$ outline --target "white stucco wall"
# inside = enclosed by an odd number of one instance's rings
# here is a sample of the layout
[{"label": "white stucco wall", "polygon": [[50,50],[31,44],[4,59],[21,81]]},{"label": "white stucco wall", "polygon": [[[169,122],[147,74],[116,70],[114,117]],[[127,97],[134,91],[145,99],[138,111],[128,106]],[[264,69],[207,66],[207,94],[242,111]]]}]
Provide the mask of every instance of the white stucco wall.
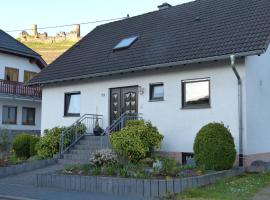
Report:
[{"label": "white stucco wall", "polygon": [[[41,128],[41,102],[37,102],[24,100],[25,101],[20,100],[16,100],[4,99],[0,97],[0,114],[1,112],[0,119],[0,127],[7,129],[18,130],[40,130]],[[2,112],[3,106],[16,106],[17,108],[17,124],[15,125],[2,124]],[[35,108],[36,112],[35,117],[35,125],[22,125],[22,108],[25,107]]]},{"label": "white stucco wall", "polygon": [[246,68],[247,102],[246,106],[247,114],[247,147],[248,145],[247,154],[253,154],[270,152],[270,147],[269,143],[270,139],[270,133],[269,129],[270,121],[270,84],[270,51],[269,46],[266,53],[259,56],[250,56],[246,58]]},{"label": "white stucco wall", "polygon": [[[8,98],[7,97],[0,94],[0,127],[3,128],[18,130],[40,130],[41,128],[41,102],[34,101],[30,100],[26,100],[22,98],[13,98],[12,96]],[[0,79],[4,79],[5,73],[5,67],[9,67],[19,69],[19,82],[23,82],[24,80],[24,71],[39,72],[40,72],[40,68],[34,63],[30,63],[28,58],[26,58],[9,54],[0,53]],[[2,113],[3,105],[10,106],[17,106],[17,124],[15,125],[10,125],[2,124]],[[36,109],[36,123],[34,126],[30,126],[22,125],[22,107],[31,107]]]},{"label": "white stucco wall", "polygon": [[[108,125],[109,115],[109,89],[111,88],[138,85],[145,89],[144,94],[139,94],[139,111],[145,119],[150,121],[159,128],[160,132],[165,136],[162,149],[167,151],[184,152],[192,152],[193,141],[198,130],[204,125],[210,122],[222,122],[229,127],[235,139],[235,143],[238,150],[238,104],[237,81],[233,73],[228,60],[227,62],[214,62],[202,64],[191,65],[177,69],[158,70],[154,72],[146,72],[138,74],[120,76],[108,78],[100,78],[97,80],[65,83],[43,88],[42,115],[42,130],[56,126],[69,125],[74,122],[77,118],[71,117],[63,117],[64,113],[64,93],[68,92],[81,91],[81,115],[87,113],[96,113],[96,108],[98,108],[98,114],[104,115],[105,127]],[[209,77],[211,81],[211,108],[205,109],[181,109],[181,81],[187,79],[205,78]],[[149,83],[164,82],[164,101],[158,102],[149,102]],[[244,64],[243,61],[237,65],[244,81],[245,79]]]},{"label": "white stucco wall", "polygon": [[19,69],[19,82],[23,82],[24,80],[24,71],[39,72],[40,72],[40,68],[34,63],[30,63],[29,60],[29,58],[25,58],[9,54],[0,53],[0,79],[4,79],[5,73],[5,67],[7,67]]}]

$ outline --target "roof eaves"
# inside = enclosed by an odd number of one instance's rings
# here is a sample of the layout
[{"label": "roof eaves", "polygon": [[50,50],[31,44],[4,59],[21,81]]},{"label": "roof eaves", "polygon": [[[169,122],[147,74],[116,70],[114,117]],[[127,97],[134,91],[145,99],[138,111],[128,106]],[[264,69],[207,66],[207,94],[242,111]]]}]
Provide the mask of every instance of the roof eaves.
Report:
[{"label": "roof eaves", "polygon": [[[210,61],[221,60],[229,59],[231,55],[232,54],[227,54],[225,55],[208,57],[204,58],[200,58],[196,59],[188,60],[173,62],[158,64],[156,64],[148,66],[144,66],[122,70],[118,70],[105,72],[100,73],[90,74],[82,76],[71,77],[69,78],[58,79],[46,81],[35,81],[35,79],[31,79],[33,80],[29,82],[29,85],[44,84],[48,84],[60,82],[76,80],[82,79],[93,78],[103,76],[113,75],[118,74],[131,72],[140,71],[144,70],[161,68],[170,67],[181,65],[184,65],[198,63],[206,62]],[[242,57],[261,54],[265,52],[264,50],[255,50],[253,51],[237,53],[233,54],[237,57]]]},{"label": "roof eaves", "polygon": [[0,52],[8,53],[21,56],[25,57],[30,58],[36,59],[39,63],[40,68],[42,69],[47,66],[47,64],[42,58],[39,54],[30,54],[20,51],[8,48],[6,48],[0,47]]}]

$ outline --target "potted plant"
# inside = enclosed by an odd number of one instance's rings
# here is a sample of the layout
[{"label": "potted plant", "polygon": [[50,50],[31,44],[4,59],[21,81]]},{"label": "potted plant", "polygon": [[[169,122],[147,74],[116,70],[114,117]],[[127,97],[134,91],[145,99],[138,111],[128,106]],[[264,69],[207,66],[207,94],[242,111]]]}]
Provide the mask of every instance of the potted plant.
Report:
[{"label": "potted plant", "polygon": [[100,127],[98,117],[97,117],[95,121],[95,126],[93,130],[93,132],[95,136],[99,136],[103,133],[103,129]]}]

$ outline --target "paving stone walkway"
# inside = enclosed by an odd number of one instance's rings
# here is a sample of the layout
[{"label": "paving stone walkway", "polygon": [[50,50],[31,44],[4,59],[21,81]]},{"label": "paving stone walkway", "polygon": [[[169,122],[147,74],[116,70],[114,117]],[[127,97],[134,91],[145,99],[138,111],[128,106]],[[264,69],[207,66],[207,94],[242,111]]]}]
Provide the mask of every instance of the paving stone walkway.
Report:
[{"label": "paving stone walkway", "polygon": [[116,196],[108,194],[100,194],[84,192],[69,192],[58,189],[50,188],[38,188],[34,186],[35,180],[35,174],[40,173],[47,173],[62,169],[64,165],[56,165],[50,166],[45,168],[39,169],[33,171],[20,174],[3,178],[0,178],[0,200],[4,199],[17,200],[31,200],[35,199],[42,200],[123,200],[127,199],[132,200],[139,200],[143,198],[125,196]]},{"label": "paving stone walkway", "polygon": [[270,186],[267,187],[262,189],[256,194],[252,200],[269,200],[270,198]]}]

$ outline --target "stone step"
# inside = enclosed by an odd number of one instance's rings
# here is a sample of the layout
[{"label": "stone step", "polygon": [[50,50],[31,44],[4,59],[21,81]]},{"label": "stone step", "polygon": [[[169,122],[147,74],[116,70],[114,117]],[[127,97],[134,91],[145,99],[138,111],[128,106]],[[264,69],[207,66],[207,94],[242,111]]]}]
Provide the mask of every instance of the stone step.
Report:
[{"label": "stone step", "polygon": [[76,154],[74,155],[82,154],[86,155],[85,154],[91,155],[90,154],[97,151],[99,149],[90,149],[92,150],[86,149],[80,150],[76,149],[72,149],[67,153],[72,154]]},{"label": "stone step", "polygon": [[104,140],[109,141],[109,137],[107,136],[96,136],[88,135],[84,135],[84,137],[80,140],[84,140],[99,141],[101,140],[106,141]]},{"label": "stone step", "polygon": [[63,155],[63,159],[59,159],[59,163],[66,164],[74,164],[81,163],[79,164],[89,163],[89,159],[92,153],[96,152],[98,150],[106,148],[110,148],[108,136],[100,136],[84,135],[77,144],[76,144],[67,152]]},{"label": "stone step", "polygon": [[90,158],[90,154],[72,154],[66,153],[68,154],[64,154],[64,159],[79,160],[89,160]]},{"label": "stone step", "polygon": [[99,141],[91,140],[85,140],[84,139],[80,140],[77,144],[86,144],[91,146],[92,145],[99,145],[108,146],[109,144],[110,143],[106,140],[97,140]]},{"label": "stone step", "polygon": [[58,162],[60,164],[67,165],[82,164],[88,164],[89,162],[89,160],[78,160],[64,159],[59,159]]},{"label": "stone step", "polygon": [[91,145],[93,146],[88,145],[78,144],[79,145],[75,145],[72,149],[77,150],[85,150],[94,151],[100,149],[101,149],[103,148],[99,145]]}]

